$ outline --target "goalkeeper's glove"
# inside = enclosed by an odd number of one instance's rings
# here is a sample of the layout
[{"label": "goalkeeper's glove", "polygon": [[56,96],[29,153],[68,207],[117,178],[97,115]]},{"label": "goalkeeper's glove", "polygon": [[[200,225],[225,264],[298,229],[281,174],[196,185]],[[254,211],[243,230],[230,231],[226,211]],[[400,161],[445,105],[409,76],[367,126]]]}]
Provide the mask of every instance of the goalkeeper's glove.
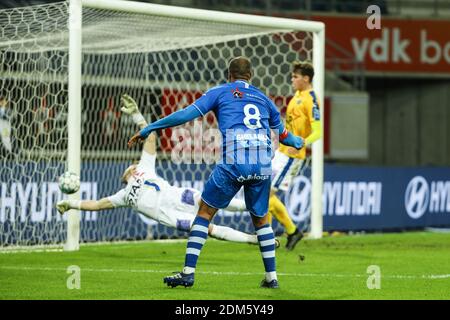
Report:
[{"label": "goalkeeper's glove", "polygon": [[80,201],[78,200],[60,200],[56,205],[56,207],[59,213],[62,215],[67,211],[71,209],[80,209]]},{"label": "goalkeeper's glove", "polygon": [[126,94],[123,94],[121,98],[122,108],[121,106],[121,111],[126,114],[131,115],[134,123],[139,126],[146,126],[147,124],[146,120],[145,119],[140,112],[138,106],[136,102],[133,98]]},{"label": "goalkeeper's glove", "polygon": [[134,113],[139,112],[139,109],[137,104],[133,98],[126,94],[123,94],[121,98],[122,108],[121,106],[121,111],[126,114],[130,115]]}]

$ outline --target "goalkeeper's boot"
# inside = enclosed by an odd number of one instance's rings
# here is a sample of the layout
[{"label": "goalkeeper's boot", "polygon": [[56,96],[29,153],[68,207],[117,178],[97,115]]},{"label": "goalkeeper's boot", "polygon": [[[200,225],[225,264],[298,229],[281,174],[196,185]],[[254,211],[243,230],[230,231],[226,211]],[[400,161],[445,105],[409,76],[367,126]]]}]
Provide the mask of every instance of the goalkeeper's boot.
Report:
[{"label": "goalkeeper's boot", "polygon": [[163,282],[172,287],[172,288],[181,285],[185,287],[189,287],[193,286],[194,282],[194,273],[188,274],[184,274],[183,272],[179,272],[172,276],[170,276],[164,277]]},{"label": "goalkeeper's boot", "polygon": [[270,281],[270,282],[265,279],[263,281],[262,279],[260,286],[261,288],[265,288],[278,289],[279,287],[278,281],[276,280],[275,279]]},{"label": "goalkeeper's boot", "polygon": [[304,235],[303,234],[297,227],[296,230],[293,234],[287,236],[286,250],[293,250],[298,242],[302,239]]}]

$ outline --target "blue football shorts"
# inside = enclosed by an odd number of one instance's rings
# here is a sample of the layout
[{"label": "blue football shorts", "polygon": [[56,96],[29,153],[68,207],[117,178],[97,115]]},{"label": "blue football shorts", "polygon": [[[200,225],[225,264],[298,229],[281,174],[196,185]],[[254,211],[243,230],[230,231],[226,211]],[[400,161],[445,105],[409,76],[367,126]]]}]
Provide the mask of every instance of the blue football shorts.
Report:
[{"label": "blue football shorts", "polygon": [[212,172],[205,185],[202,195],[202,200],[211,207],[222,209],[227,207],[233,198],[243,185],[244,191],[246,207],[249,212],[255,216],[262,217],[266,215],[268,211],[268,207],[271,184],[271,175],[260,175],[261,171],[259,167],[254,165],[217,165]]}]

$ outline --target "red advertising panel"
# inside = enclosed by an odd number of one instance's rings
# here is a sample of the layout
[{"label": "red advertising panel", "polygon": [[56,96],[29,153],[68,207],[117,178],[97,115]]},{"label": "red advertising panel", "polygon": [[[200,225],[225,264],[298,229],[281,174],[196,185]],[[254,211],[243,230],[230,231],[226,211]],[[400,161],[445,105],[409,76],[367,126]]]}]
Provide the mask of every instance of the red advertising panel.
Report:
[{"label": "red advertising panel", "polygon": [[[393,73],[410,74],[417,73],[450,76],[450,28],[450,20],[426,20],[396,19],[381,17],[381,29],[369,29],[367,25],[369,15],[361,17],[331,17],[315,16],[313,20],[325,22],[326,28],[326,39],[336,44],[350,53],[356,58],[364,63],[365,70],[372,73]],[[327,58],[333,56],[339,58],[339,50],[334,50],[329,42],[326,47],[327,53]],[[350,64],[342,67],[350,69]]]}]

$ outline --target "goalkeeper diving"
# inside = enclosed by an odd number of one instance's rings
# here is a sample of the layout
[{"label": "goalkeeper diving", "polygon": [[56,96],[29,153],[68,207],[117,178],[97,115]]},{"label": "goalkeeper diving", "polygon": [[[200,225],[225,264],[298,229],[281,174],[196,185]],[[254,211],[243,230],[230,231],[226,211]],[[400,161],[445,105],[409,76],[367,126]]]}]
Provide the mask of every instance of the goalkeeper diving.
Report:
[{"label": "goalkeeper diving", "polygon": [[[181,188],[170,185],[167,181],[157,175],[155,169],[156,153],[156,135],[152,132],[145,141],[139,163],[130,165],[123,173],[121,180],[126,186],[115,194],[98,200],[62,200],[57,203],[56,208],[62,214],[71,209],[94,211],[105,210],[124,207],[130,207],[149,218],[169,227],[175,228],[182,231],[190,231],[194,219],[198,210],[201,197],[201,192],[195,189],[187,188]],[[257,236],[241,232],[229,227],[210,224],[208,231],[209,235],[217,239],[245,243],[258,244]],[[147,123],[133,98],[125,94],[121,98],[122,112],[132,117],[134,123],[142,129],[146,127]],[[225,210],[232,211],[247,211],[244,200],[233,199]]]}]

